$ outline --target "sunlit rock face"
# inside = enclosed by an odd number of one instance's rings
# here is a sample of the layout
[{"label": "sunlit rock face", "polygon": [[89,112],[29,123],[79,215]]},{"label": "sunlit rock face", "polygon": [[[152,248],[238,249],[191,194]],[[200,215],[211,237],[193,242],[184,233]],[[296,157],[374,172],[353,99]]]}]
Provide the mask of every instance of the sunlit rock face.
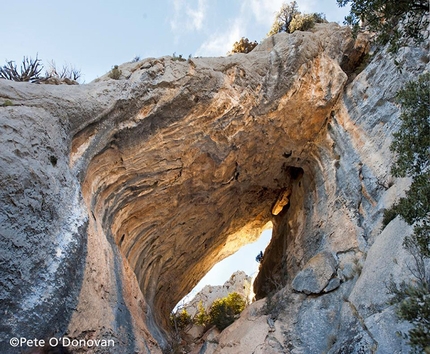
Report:
[{"label": "sunlit rock face", "polygon": [[[200,278],[213,264],[236,250],[242,245],[255,240],[262,228],[272,217],[271,210],[280,193],[291,186],[309,167],[313,142],[326,127],[332,110],[347,81],[347,76],[340,65],[355,46],[348,30],[330,24],[315,33],[280,34],[266,41],[251,54],[217,59],[195,59],[180,61],[169,58],[151,59],[122,68],[124,74],[130,71],[128,80],[118,83],[111,80],[107,83],[122,92],[108,111],[89,121],[72,123],[73,138],[71,152],[72,169],[79,169],[84,199],[93,216],[89,229],[100,238],[110,237],[134,272],[148,304],[153,309],[157,324],[166,325],[167,315],[174,305]],[[367,47],[359,46],[363,55]]]},{"label": "sunlit rock face", "polygon": [[[1,258],[4,265],[15,259],[14,268],[1,267],[5,280],[23,268],[21,277],[0,290],[7,314],[2,339],[17,333],[28,336],[45,337],[50,335],[48,324],[56,323],[57,332],[73,338],[113,338],[117,344],[110,352],[159,352],[168,346],[168,315],[173,307],[215,263],[237,250],[240,246],[255,240],[269,220],[274,224],[273,240],[265,255],[255,289],[258,298],[288,284],[312,257],[323,251],[332,252],[338,271],[362,256],[377,231],[370,231],[376,224],[383,208],[381,184],[388,183],[388,136],[394,126],[381,124],[372,107],[386,105],[386,117],[397,113],[396,109],[381,98],[376,84],[386,88],[398,75],[386,64],[391,80],[370,79],[381,74],[379,67],[364,79],[362,74],[354,81],[355,72],[369,49],[365,38],[353,39],[349,30],[334,24],[317,25],[313,32],[298,32],[269,37],[250,54],[239,54],[223,58],[194,58],[184,61],[168,57],[123,64],[121,80],[111,80],[106,76],[85,86],[42,86],[0,81],[0,99],[13,101],[13,106],[0,107],[3,143],[8,154],[0,159],[3,188],[1,226],[7,231]],[[44,207],[54,212],[41,219],[37,237],[26,228]],[[43,309],[42,325],[29,327],[38,308]],[[30,190],[36,197],[52,190],[42,204],[30,202]],[[28,297],[43,292],[29,307]],[[50,277],[56,281],[52,287],[45,287]],[[367,143],[368,130],[372,133],[372,144]],[[379,215],[369,211],[378,204]],[[57,316],[60,302],[65,309]],[[398,83],[389,89],[393,96]],[[38,130],[26,120],[37,122]],[[372,156],[378,147],[384,152]],[[370,105],[357,108],[364,100]],[[347,291],[341,284],[337,291]]]},{"label": "sunlit rock face", "polygon": [[[327,126],[313,143],[314,148],[303,167],[304,173],[301,178],[293,182],[288,206],[273,218],[273,238],[265,252],[255,287],[257,298],[269,297],[263,311],[257,312],[260,301],[227,331],[214,340],[219,344],[212,345],[213,353],[247,353],[249,349],[235,330],[247,327],[247,336],[254,339],[254,346],[260,353],[360,353],[364,352],[387,353],[405,353],[410,351],[406,342],[395,333],[408,331],[410,323],[398,321],[394,307],[389,305],[388,284],[391,278],[398,282],[414,280],[409,266],[414,262],[412,257],[402,246],[403,238],[411,232],[411,227],[398,218],[383,229],[382,222],[383,212],[402,196],[411,181],[393,178],[390,173],[393,157],[389,148],[393,134],[399,127],[399,108],[395,102],[396,92],[408,82],[429,69],[428,42],[418,47],[402,48],[394,58],[382,48],[376,49],[363,71],[351,75],[331,115]],[[326,272],[322,261],[320,271],[310,271],[320,256],[328,253],[335,258]],[[265,315],[274,321],[274,329],[262,321]],[[328,280],[326,287],[308,287],[319,283],[325,285]],[[259,326],[253,327],[253,321],[258,321]],[[394,63],[401,63],[401,69]]]}]

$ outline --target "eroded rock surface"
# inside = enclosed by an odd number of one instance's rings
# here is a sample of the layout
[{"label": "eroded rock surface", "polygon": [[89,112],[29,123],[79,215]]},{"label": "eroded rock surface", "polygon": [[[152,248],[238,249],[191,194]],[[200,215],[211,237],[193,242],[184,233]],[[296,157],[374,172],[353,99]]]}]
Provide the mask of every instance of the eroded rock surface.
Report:
[{"label": "eroded rock surface", "polygon": [[[252,53],[220,58],[194,58],[184,62],[165,57],[121,65],[122,80],[111,80],[106,76],[88,85],[72,86],[31,85],[0,80],[0,115],[2,152],[0,156],[1,206],[0,213],[1,241],[1,352],[12,352],[7,342],[12,335],[41,338],[55,334],[78,338],[114,338],[116,345],[109,352],[158,352],[169,347],[168,316],[171,309],[215,263],[256,238],[269,220],[274,224],[272,242],[267,248],[255,289],[259,299],[280,289],[289,302],[280,302],[269,322],[255,312],[246,314],[248,333],[261,353],[277,352],[310,353],[353,347],[374,350],[387,331],[375,332],[376,313],[367,311],[352,291],[361,272],[368,275],[365,256],[379,234],[382,213],[407,185],[401,180],[393,180],[389,173],[391,133],[397,129],[398,108],[394,104],[394,95],[404,82],[424,71],[428,63],[418,60],[426,51],[420,48],[402,50],[398,60],[404,64],[402,75],[384,53],[376,53],[363,73],[354,72],[370,48],[364,37],[354,41],[349,30],[334,24],[317,25],[315,31],[276,35],[264,41]],[[320,252],[332,252],[338,261],[337,276],[342,282],[336,290],[313,298],[293,291],[289,284],[311,258]],[[226,352],[229,341],[236,344],[234,353],[251,352],[237,332],[226,329],[212,346],[215,352]],[[269,334],[252,334],[252,321]],[[315,331],[306,328],[311,318]],[[384,319],[390,318],[390,310],[384,310]],[[398,238],[396,231],[385,236]],[[373,281],[369,274],[365,285]]]}]

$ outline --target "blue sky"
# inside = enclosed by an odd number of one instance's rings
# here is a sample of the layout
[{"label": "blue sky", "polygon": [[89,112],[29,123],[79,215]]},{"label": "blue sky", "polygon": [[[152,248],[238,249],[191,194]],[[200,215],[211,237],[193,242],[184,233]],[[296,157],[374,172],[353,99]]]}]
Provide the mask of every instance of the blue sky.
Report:
[{"label": "blue sky", "polygon": [[[130,61],[136,56],[143,58],[176,54],[198,56],[224,56],[231,48],[233,43],[243,37],[253,40],[261,41],[269,30],[275,14],[282,4],[283,0],[160,0],[156,1],[132,0],[76,0],[72,1],[54,0],[0,0],[2,16],[0,23],[0,32],[2,39],[0,50],[0,65],[4,65],[6,59],[20,62],[24,55],[33,57],[37,54],[45,63],[54,60],[58,66],[68,64],[80,69],[85,82],[89,82],[109,71],[113,65]],[[342,23],[347,10],[338,7],[335,0],[298,0],[299,8],[302,12],[324,12],[328,20]]]},{"label": "blue sky", "polygon": [[255,260],[260,251],[264,251],[271,239],[272,233],[272,229],[265,229],[257,241],[244,246],[234,254],[226,258],[217,264],[207,273],[187,296],[177,304],[180,306],[186,303],[190,300],[206,285],[223,285],[236,270],[243,270],[247,275],[252,276],[256,275],[260,264]]}]

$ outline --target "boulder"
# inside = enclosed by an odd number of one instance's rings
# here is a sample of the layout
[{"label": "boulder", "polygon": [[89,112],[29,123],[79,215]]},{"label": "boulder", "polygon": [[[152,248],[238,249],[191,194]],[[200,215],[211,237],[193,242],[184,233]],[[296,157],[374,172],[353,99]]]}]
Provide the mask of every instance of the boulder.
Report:
[{"label": "boulder", "polygon": [[295,277],[292,283],[293,288],[295,291],[302,292],[306,294],[317,294],[322,292],[336,273],[336,266],[337,268],[336,260],[330,252],[321,252],[314,256],[306,263],[304,267]]}]

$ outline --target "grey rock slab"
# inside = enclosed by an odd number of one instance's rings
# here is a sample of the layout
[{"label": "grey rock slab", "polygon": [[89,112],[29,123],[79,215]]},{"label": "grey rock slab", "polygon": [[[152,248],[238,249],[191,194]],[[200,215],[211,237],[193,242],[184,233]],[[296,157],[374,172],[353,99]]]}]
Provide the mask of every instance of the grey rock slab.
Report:
[{"label": "grey rock slab", "polygon": [[320,252],[309,260],[301,271],[295,277],[292,284],[294,290],[308,294],[316,294],[321,293],[324,288],[328,285],[330,280],[336,272],[336,261],[332,254],[328,252]]}]

